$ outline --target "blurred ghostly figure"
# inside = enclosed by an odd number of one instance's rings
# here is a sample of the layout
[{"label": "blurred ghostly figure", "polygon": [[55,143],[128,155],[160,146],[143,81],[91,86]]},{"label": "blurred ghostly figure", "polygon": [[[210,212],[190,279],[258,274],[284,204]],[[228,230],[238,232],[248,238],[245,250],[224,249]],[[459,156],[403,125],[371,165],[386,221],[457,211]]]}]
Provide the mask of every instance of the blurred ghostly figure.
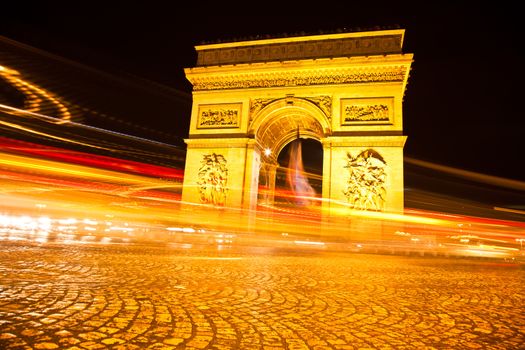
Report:
[{"label": "blurred ghostly figure", "polygon": [[291,142],[289,150],[289,159],[286,179],[296,204],[302,206],[307,206],[312,204],[312,198],[315,197],[315,191],[309,183],[303,167],[301,139],[297,139]]}]

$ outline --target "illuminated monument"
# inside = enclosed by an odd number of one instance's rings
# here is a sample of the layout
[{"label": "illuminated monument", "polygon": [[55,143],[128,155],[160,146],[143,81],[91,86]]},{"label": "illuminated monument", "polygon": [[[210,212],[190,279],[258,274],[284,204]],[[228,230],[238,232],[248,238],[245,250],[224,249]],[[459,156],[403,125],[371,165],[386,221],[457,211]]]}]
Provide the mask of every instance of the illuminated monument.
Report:
[{"label": "illuminated monument", "polygon": [[253,209],[257,205],[259,178],[266,178],[270,189],[274,189],[278,154],[290,142],[299,137],[318,140],[323,146],[323,172],[322,195],[324,208],[330,211],[343,206],[366,210],[399,211],[403,209],[403,147],[407,137],[402,135],[402,103],[413,55],[402,53],[404,30],[400,29],[267,39],[196,46],[198,58],[196,67],[185,69],[186,78],[193,84],[193,103],[187,150],[182,201]]}]

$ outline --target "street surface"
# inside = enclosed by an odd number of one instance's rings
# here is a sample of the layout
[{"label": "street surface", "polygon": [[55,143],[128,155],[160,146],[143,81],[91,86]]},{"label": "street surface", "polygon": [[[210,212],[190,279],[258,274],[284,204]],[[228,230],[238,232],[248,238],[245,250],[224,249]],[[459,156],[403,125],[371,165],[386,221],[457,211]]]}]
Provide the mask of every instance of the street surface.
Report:
[{"label": "street surface", "polygon": [[171,244],[34,243],[1,241],[0,246],[0,349],[357,349],[525,349],[525,269],[522,265],[501,260],[387,255],[333,252],[318,250],[275,251],[264,249],[202,247]]}]

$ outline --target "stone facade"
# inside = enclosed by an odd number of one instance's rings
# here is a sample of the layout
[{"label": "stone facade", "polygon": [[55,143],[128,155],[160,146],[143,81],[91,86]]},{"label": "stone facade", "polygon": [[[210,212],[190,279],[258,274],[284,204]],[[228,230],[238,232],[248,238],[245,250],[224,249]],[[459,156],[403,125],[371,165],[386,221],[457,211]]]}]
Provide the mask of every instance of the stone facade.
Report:
[{"label": "stone facade", "polygon": [[[267,183],[275,187],[275,169],[279,152],[297,136],[319,140],[323,146],[323,198],[330,200],[323,202],[330,213],[348,208],[397,212],[403,210],[403,148],[406,138],[402,132],[402,101],[408,78],[413,56],[401,53],[404,30],[323,35],[250,41],[197,46],[198,60],[197,67],[185,69],[186,76],[193,86],[193,103],[183,190],[183,201],[254,209],[257,203],[258,179],[262,171],[268,179]],[[205,171],[214,172],[202,162],[218,155],[225,161],[219,173],[227,168],[227,179],[214,173],[202,181]],[[306,46],[318,48],[301,56],[299,48],[305,53]],[[256,50],[268,53],[254,59]],[[202,198],[221,198],[214,203]],[[223,193],[219,186],[225,182],[227,188]],[[274,56],[267,52],[280,48]],[[359,193],[369,199],[359,199]],[[368,42],[368,51],[362,47]],[[367,187],[360,190],[358,184]]]}]

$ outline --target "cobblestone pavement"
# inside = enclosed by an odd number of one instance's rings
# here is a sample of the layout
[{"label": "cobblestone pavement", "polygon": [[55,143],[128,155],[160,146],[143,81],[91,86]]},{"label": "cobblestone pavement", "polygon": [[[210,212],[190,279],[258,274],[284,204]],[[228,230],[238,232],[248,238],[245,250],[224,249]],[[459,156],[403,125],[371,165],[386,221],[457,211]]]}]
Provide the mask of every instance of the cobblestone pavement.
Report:
[{"label": "cobblestone pavement", "polygon": [[354,349],[525,349],[525,269],[521,266],[497,261],[316,252],[290,253],[209,251],[149,245],[44,245],[1,242],[0,247],[0,349]]}]

